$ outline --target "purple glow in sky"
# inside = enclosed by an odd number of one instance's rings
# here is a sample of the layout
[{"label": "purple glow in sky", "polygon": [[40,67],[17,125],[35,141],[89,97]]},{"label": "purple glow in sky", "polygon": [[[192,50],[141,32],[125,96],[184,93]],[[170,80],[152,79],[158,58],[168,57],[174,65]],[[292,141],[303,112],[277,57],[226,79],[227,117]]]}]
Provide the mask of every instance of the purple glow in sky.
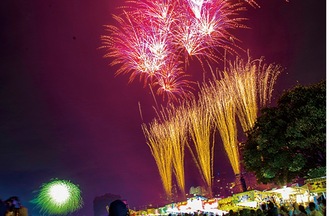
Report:
[{"label": "purple glow in sky", "polygon": [[[126,76],[113,76],[117,68],[108,66],[110,59],[103,59],[104,50],[97,49],[101,46],[100,36],[105,33],[103,25],[114,23],[112,16],[122,1],[105,0],[91,1],[37,0],[33,1],[11,0],[3,0],[1,4],[2,19],[0,19],[1,32],[0,97],[0,136],[1,150],[0,199],[6,199],[13,195],[20,196],[23,204],[35,215],[33,207],[29,202],[34,196],[33,191],[37,190],[41,184],[53,178],[67,179],[79,185],[85,205],[76,215],[92,216],[92,202],[95,197],[108,193],[117,194],[124,198],[133,207],[159,203],[163,190],[155,162],[146,143],[141,127],[142,122],[150,122],[155,116],[153,109],[154,101],[149,89],[137,81],[128,84]],[[247,10],[241,14],[249,19],[244,23],[252,29],[240,29],[233,33],[242,41],[240,46],[249,50],[253,58],[265,57],[267,63],[277,63],[286,68],[277,81],[273,95],[275,100],[284,90],[299,84],[308,85],[326,78],[326,1],[300,0],[258,0],[259,9],[246,5]],[[217,158],[216,170],[232,175],[227,159],[222,155]],[[189,72],[196,81],[202,77],[198,62],[190,64]],[[187,170],[187,187],[196,186],[199,181],[195,176],[195,171]],[[141,120],[138,103],[142,106],[144,121]]]}]

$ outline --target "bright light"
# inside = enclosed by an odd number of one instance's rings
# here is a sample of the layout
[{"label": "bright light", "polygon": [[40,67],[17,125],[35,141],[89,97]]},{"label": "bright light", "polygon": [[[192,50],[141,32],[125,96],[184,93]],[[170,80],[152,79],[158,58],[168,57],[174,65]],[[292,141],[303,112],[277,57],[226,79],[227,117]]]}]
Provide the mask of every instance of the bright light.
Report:
[{"label": "bright light", "polygon": [[32,202],[36,204],[36,205],[44,215],[66,215],[75,211],[82,207],[83,203],[81,196],[81,192],[78,186],[66,180],[62,180],[54,179],[49,182],[45,183],[41,186],[37,196]]},{"label": "bright light", "polygon": [[56,203],[61,204],[65,203],[68,199],[70,195],[69,193],[69,189],[67,185],[62,184],[58,184],[56,185],[52,185],[49,190],[49,194],[50,196]]}]

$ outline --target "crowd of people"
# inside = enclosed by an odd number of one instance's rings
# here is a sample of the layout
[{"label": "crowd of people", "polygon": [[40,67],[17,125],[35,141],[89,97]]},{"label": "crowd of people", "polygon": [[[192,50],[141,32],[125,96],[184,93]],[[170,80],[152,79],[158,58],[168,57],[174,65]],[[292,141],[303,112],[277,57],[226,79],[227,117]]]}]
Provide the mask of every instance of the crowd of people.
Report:
[{"label": "crowd of people", "polygon": [[235,211],[231,210],[224,216],[325,216],[326,214],[326,199],[321,199],[318,204],[311,202],[306,206],[305,206],[301,204],[294,203],[294,204],[290,206],[282,205],[277,205],[273,202],[270,201],[267,203],[262,204],[257,210],[251,209],[244,209],[237,211],[239,212],[233,212]]},{"label": "crowd of people", "polygon": [[[231,210],[224,216],[326,216],[326,199],[321,199],[318,203],[310,202],[306,207],[303,205],[295,203],[291,206],[277,205],[273,202],[269,201],[268,203],[261,204],[257,210],[253,209],[242,209],[236,212]],[[28,209],[21,205],[19,198],[16,196],[14,196],[4,201],[0,200],[0,216],[28,216]],[[112,202],[106,207],[108,212],[109,216],[129,216],[129,210],[126,203],[121,200],[116,200]]]},{"label": "crowd of people", "polygon": [[13,196],[8,199],[3,201],[3,200],[0,199],[0,216],[28,216],[28,210],[26,207],[22,206],[18,197],[17,196]]},{"label": "crowd of people", "polygon": [[[311,202],[305,207],[304,205],[295,203],[290,206],[281,205],[277,205],[273,202],[270,201],[261,205],[257,210],[253,209],[242,209],[236,212],[231,210],[224,216],[326,216],[326,199],[322,199],[317,203]],[[109,216],[125,216],[129,215],[129,210],[124,202],[120,200],[114,200],[107,208]]]}]

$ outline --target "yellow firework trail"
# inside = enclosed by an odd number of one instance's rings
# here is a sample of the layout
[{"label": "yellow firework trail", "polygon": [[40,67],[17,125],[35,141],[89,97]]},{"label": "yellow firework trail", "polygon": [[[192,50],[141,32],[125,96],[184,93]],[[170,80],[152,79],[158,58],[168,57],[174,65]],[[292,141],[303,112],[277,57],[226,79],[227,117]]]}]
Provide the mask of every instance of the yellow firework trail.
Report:
[{"label": "yellow firework trail", "polygon": [[237,107],[237,115],[244,131],[245,132],[249,131],[253,126],[256,120],[257,116],[258,109],[257,104],[257,66],[248,60],[249,61],[245,64],[243,60],[237,58],[234,64],[230,64],[230,69],[232,82],[234,82],[234,89],[233,87],[235,98],[235,103]]},{"label": "yellow firework trail", "polygon": [[238,147],[237,133],[236,118],[235,120],[236,113],[236,109],[234,101],[234,94],[232,94],[233,83],[228,79],[228,75],[226,79],[218,80],[209,83],[209,85],[204,85],[201,90],[202,98],[206,102],[207,106],[211,111],[213,120],[220,134],[224,148],[228,157],[233,170],[235,174],[240,174],[239,152]]},{"label": "yellow firework trail", "polygon": [[249,131],[254,125],[257,118],[258,111],[258,107],[262,107],[266,106],[269,102],[271,98],[274,85],[276,80],[278,76],[281,73],[282,69],[279,65],[270,64],[268,67],[266,64],[262,65],[262,59],[251,60],[249,56],[246,63],[241,59],[237,58],[233,63],[229,63],[229,69],[227,73],[224,73],[224,77],[228,78],[229,82],[233,82],[232,87],[232,91],[235,96],[235,102],[237,109],[237,115],[244,131],[245,132]]},{"label": "yellow firework trail", "polygon": [[185,108],[183,106],[176,108],[174,106],[170,106],[161,112],[162,119],[164,120],[167,132],[168,140],[168,144],[172,146],[173,172],[176,178],[177,183],[182,195],[185,196],[185,182],[184,159],[184,155],[185,146],[187,142],[187,127],[188,125],[187,116],[184,112]]},{"label": "yellow firework trail", "polygon": [[268,64],[262,64],[262,59],[259,60],[258,73],[259,73],[258,80],[258,85],[259,99],[260,107],[265,107],[271,102],[272,94],[274,87],[274,85],[279,75],[283,70],[283,68],[279,65],[272,64],[266,65]]},{"label": "yellow firework trail", "polygon": [[[226,152],[233,170],[236,175],[241,173],[237,135],[236,115],[241,124],[243,130],[246,132],[252,129],[257,118],[258,108],[268,105],[271,99],[273,88],[278,75],[282,72],[282,66],[271,64],[269,65],[263,64],[263,58],[252,61],[249,56],[247,62],[237,58],[233,63],[229,61],[229,68],[219,73],[218,79],[214,74],[214,80],[210,81],[209,84],[204,83],[199,94],[199,100],[188,98],[179,108],[172,105],[162,109],[158,114],[158,119],[153,120],[148,128],[144,123],[142,126],[145,137],[158,167],[163,186],[168,198],[172,198],[172,172],[176,177],[178,186],[182,193],[185,194],[184,159],[184,151],[186,144],[191,152],[201,176],[205,183],[207,191],[211,195],[213,171],[214,143],[210,139],[215,125],[219,131]],[[188,134],[192,141],[189,145],[187,141]]]},{"label": "yellow firework trail", "polygon": [[194,146],[194,152],[192,146],[188,146],[191,152],[202,177],[206,184],[207,190],[210,195],[211,195],[213,167],[214,143],[210,141],[212,129],[211,114],[205,103],[200,99],[199,103],[192,99],[187,111],[189,122],[189,133],[193,142]]},{"label": "yellow firework trail", "polygon": [[168,199],[171,199],[172,195],[172,162],[173,150],[170,139],[167,134],[168,130],[165,124],[160,124],[156,119],[150,123],[148,128],[146,124],[142,124],[142,128],[145,136],[147,140],[147,143],[156,162],[162,182],[164,189]]}]

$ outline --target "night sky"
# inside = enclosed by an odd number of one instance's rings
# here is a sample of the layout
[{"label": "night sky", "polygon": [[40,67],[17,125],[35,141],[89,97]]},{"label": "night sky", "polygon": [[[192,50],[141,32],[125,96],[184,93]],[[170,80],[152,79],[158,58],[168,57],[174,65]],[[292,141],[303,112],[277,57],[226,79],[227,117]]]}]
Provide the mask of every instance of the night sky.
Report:
[{"label": "night sky", "polygon": [[[103,25],[113,23],[112,14],[118,12],[117,8],[124,1],[104,0],[36,0],[32,1],[14,0],[1,0],[0,41],[1,62],[0,67],[0,167],[0,199],[6,199],[13,195],[18,195],[31,212],[38,212],[29,201],[37,194],[32,192],[38,190],[41,184],[53,178],[66,179],[80,186],[85,205],[76,215],[92,216],[92,202],[95,197],[110,193],[120,195],[133,207],[157,203],[163,191],[156,165],[145,140],[141,127],[142,122],[149,122],[156,116],[153,110],[154,100],[148,89],[136,80],[128,85],[128,76],[114,76],[117,67],[109,67],[110,59],[104,59],[105,50],[98,49],[101,45],[100,35],[106,34]],[[252,29],[240,29],[234,33],[241,41],[240,46],[249,50],[253,58],[264,56],[266,63],[277,63],[286,68],[277,81],[273,97],[278,98],[282,91],[298,84],[306,85],[315,83],[326,78],[326,0],[300,0],[257,0],[261,8],[247,7],[248,11],[241,14],[249,19],[243,23]],[[223,173],[232,174],[225,158],[222,154],[215,167]],[[192,171],[187,171],[187,187],[198,185],[198,181]],[[189,72],[196,80],[200,75],[200,70],[190,67]],[[139,110],[139,102],[142,109],[144,121],[142,121]]]}]

